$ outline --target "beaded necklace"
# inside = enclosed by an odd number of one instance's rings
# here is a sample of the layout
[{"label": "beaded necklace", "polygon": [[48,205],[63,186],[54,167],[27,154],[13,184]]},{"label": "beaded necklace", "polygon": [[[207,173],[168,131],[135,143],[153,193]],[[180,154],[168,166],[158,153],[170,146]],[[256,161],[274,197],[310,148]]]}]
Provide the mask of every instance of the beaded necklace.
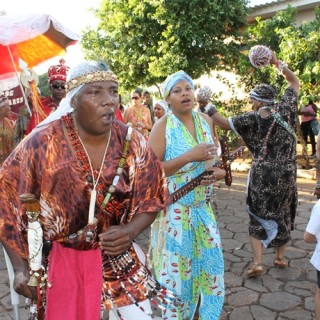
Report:
[{"label": "beaded necklace", "polygon": [[275,124],[276,123],[285,128],[295,139],[295,135],[294,131],[286,121],[282,119],[282,118],[276,110],[272,109],[268,106],[262,108],[270,112],[270,116],[274,119],[270,126],[266,136],[264,139],[262,147],[259,155],[258,160],[263,160],[268,153],[267,146],[267,144],[269,140],[271,132]]},{"label": "beaded necklace", "polygon": [[[91,170],[92,178],[93,182],[96,186],[95,190],[100,190],[104,189],[104,185],[101,183],[98,184],[102,166],[101,166],[99,175],[96,171],[93,171],[91,166],[90,161],[82,142],[80,138],[76,132],[73,120],[70,113],[67,115],[62,117],[62,119],[65,124],[68,134],[70,140],[72,145],[75,149],[77,158],[81,164],[83,169],[88,172]],[[113,193],[115,192],[116,186],[118,184],[120,177],[123,172],[123,167],[126,161],[126,159],[129,149],[129,145],[131,138],[133,130],[131,126],[128,126],[128,129],[125,140],[122,153],[119,162],[115,177],[113,178],[112,183],[108,189],[104,197],[99,195],[97,197],[98,202],[101,203],[101,208],[105,209]],[[109,140],[110,140],[111,133],[110,131]],[[93,208],[95,204],[95,200],[93,204]],[[106,151],[103,160],[104,162]]]},{"label": "beaded necklace", "polygon": [[89,210],[88,224],[93,224],[95,221],[94,213],[97,194],[96,188],[101,175],[104,162],[109,145],[111,137],[111,128],[109,131],[109,135],[105,150],[103,155],[102,160],[98,174],[98,175],[95,181],[95,177],[93,168],[89,155],[81,138],[78,134],[78,138],[82,146],[82,147],[86,154],[89,164],[92,176],[93,183],[93,188],[91,191],[90,201]]},{"label": "beaded necklace", "polygon": [[265,137],[263,141],[263,144],[259,155],[258,160],[263,160],[268,153],[267,146],[267,144],[269,140],[271,132],[276,122],[275,118],[270,126],[266,136]]}]

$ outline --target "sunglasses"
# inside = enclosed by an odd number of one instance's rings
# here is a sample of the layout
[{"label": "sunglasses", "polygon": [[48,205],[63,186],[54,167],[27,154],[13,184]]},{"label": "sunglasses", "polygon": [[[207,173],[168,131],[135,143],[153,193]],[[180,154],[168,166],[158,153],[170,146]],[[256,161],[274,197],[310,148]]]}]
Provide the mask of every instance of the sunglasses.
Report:
[{"label": "sunglasses", "polygon": [[55,89],[61,89],[65,90],[66,88],[66,86],[64,85],[52,84],[51,86]]},{"label": "sunglasses", "polygon": [[141,98],[134,96],[130,98],[133,100],[137,100]]}]

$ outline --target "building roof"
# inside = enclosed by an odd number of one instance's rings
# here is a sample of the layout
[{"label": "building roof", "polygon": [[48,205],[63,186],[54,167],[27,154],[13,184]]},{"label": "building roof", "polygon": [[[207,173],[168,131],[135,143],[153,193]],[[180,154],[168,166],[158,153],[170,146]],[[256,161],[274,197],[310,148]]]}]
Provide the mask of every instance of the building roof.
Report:
[{"label": "building roof", "polygon": [[273,1],[268,3],[257,5],[250,8],[250,12],[247,18],[248,23],[254,22],[256,17],[261,17],[262,19],[266,19],[270,18],[278,12],[286,9],[289,5],[297,9],[299,13],[304,13],[308,11],[314,11],[315,7],[320,6],[320,1],[316,0],[279,0]]},{"label": "building roof", "polygon": [[276,4],[274,3],[285,2],[289,0],[274,0],[276,1],[269,2],[262,4],[255,5],[249,8],[253,9],[267,7],[271,5],[272,5]]}]

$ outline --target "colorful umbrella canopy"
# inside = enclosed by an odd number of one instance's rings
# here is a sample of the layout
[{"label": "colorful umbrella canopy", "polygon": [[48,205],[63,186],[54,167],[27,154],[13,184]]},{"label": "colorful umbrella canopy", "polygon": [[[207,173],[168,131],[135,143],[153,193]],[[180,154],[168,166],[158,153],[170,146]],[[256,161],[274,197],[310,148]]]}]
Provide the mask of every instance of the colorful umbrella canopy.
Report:
[{"label": "colorful umbrella canopy", "polygon": [[26,62],[29,68],[31,68],[53,57],[63,54],[68,46],[77,42],[80,36],[66,28],[51,16],[46,14],[30,14],[21,16],[0,16],[0,79],[9,78],[15,71],[20,71],[19,64],[19,58]]}]

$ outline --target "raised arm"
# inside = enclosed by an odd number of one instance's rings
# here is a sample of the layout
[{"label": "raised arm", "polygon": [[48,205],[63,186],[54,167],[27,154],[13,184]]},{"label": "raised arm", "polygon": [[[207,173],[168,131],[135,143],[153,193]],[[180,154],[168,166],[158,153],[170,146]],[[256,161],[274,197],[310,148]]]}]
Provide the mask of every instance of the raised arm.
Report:
[{"label": "raised arm", "polygon": [[288,83],[288,87],[289,87],[293,88],[299,95],[299,91],[300,87],[299,81],[295,74],[291,71],[285,63],[277,59],[276,55],[272,50],[272,57],[270,61],[270,64],[274,65],[282,74]]}]

